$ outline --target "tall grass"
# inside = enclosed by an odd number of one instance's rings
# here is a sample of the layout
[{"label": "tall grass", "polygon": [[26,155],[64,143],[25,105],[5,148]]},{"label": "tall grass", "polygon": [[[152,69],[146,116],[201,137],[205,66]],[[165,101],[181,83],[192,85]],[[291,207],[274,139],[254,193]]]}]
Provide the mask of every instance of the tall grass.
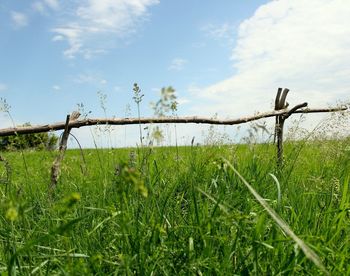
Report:
[{"label": "tall grass", "polygon": [[[316,254],[326,270],[333,275],[343,275],[350,274],[349,168],[350,164],[349,139],[334,141],[306,143],[292,142],[287,143],[285,165],[281,171],[276,171],[273,146],[266,144],[220,146],[206,146],[142,148],[142,160],[135,155],[135,149],[106,149],[84,150],[86,171],[82,172],[80,151],[68,150],[62,166],[62,175],[53,199],[47,198],[47,188],[50,177],[49,171],[54,155],[49,152],[25,152],[27,170],[20,153],[15,152],[2,153],[11,168],[10,178],[0,177],[1,202],[0,225],[0,269],[2,273],[25,275],[33,274],[42,275],[62,274],[73,275],[168,275],[183,274],[206,275],[277,275],[300,274],[317,275],[323,273],[294,242],[276,223],[253,197],[222,157],[228,160],[241,174],[297,236]],[[269,173],[276,176],[280,185],[279,198],[275,181]],[[2,163],[1,174],[5,176],[6,168]]]}]

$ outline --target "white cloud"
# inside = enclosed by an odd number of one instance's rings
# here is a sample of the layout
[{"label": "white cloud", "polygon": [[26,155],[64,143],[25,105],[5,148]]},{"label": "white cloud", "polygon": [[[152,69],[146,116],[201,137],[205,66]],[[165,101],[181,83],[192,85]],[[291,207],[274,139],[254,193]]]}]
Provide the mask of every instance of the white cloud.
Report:
[{"label": "white cloud", "polygon": [[24,27],[28,25],[28,17],[23,13],[18,12],[14,11],[11,12],[11,17],[12,21],[17,29],[18,28]]},{"label": "white cloud", "polygon": [[207,34],[207,36],[214,39],[219,41],[223,41],[231,46],[234,42],[234,37],[233,37],[236,31],[236,26],[227,22],[222,24],[218,25],[210,23],[202,27],[202,31]]},{"label": "white cloud", "polygon": [[81,84],[85,83],[89,83],[96,82],[96,77],[89,74],[80,74],[73,80],[77,83]]},{"label": "white cloud", "polygon": [[5,84],[1,83],[0,84],[0,91],[4,91],[7,90],[7,86]]},{"label": "white cloud", "polygon": [[85,3],[80,5],[75,8],[74,18],[67,23],[57,27],[52,30],[56,35],[54,41],[65,39],[69,43],[69,48],[64,51],[64,55],[69,58],[73,58],[80,54],[85,58],[89,58],[97,54],[104,53],[109,46],[115,42],[116,39],[121,38],[129,34],[134,32],[139,23],[148,15],[147,11],[148,7],[159,3],[159,0],[89,0]]},{"label": "white cloud", "polygon": [[32,8],[36,11],[43,15],[48,15],[48,10],[52,10],[55,11],[59,10],[60,6],[58,1],[56,0],[45,0],[41,1],[37,1],[32,4]]},{"label": "white cloud", "polygon": [[54,10],[60,9],[59,8],[59,4],[58,0],[44,0],[44,3],[50,8]]},{"label": "white cloud", "polygon": [[60,41],[64,40],[64,36],[60,35],[57,35],[53,37],[52,40],[53,42]]},{"label": "white cloud", "polygon": [[103,78],[98,74],[94,73],[84,73],[80,74],[74,78],[74,82],[78,83],[79,84],[90,84],[101,85],[105,85],[107,84],[107,80]]},{"label": "white cloud", "polygon": [[53,84],[52,89],[57,91],[61,90],[61,87],[58,85],[54,85]]},{"label": "white cloud", "polygon": [[171,63],[168,68],[168,70],[179,71],[183,70],[185,65],[186,65],[188,61],[184,59],[180,58],[174,58],[171,62]]},{"label": "white cloud", "polygon": [[45,12],[45,6],[42,2],[38,1],[36,3],[35,1],[32,5],[32,8],[36,11],[42,14],[46,13]]},{"label": "white cloud", "polygon": [[202,100],[203,104],[192,110],[201,113],[212,114],[216,112],[232,117],[259,111],[270,110],[278,87],[287,87],[291,89],[288,98],[292,105],[307,101],[310,107],[323,106],[333,103],[338,99],[349,100],[350,90],[350,16],[350,6],[347,0],[297,0],[293,1],[285,0],[273,1],[259,7],[253,16],[240,24],[238,32],[238,39],[231,58],[237,73],[229,78],[205,88],[197,90],[196,96]]}]

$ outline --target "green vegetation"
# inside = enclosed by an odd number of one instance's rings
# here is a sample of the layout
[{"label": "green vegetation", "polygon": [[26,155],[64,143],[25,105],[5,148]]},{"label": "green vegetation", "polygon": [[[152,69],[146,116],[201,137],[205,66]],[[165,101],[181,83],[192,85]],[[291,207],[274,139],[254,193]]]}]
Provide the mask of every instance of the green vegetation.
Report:
[{"label": "green vegetation", "polygon": [[1,211],[0,216],[0,271],[5,274],[70,275],[239,275],[253,274],[258,275],[318,275],[322,272],[275,222],[223,159],[227,159],[278,214],[302,241],[315,252],[327,270],[333,275],[350,275],[350,196],[349,191],[350,139],[336,141],[290,142],[285,145],[285,165],[280,171],[276,171],[275,148],[271,145],[263,144],[200,146],[126,149],[84,150],[84,159],[79,151],[71,150],[67,151],[62,167],[62,173],[56,192],[49,198],[47,189],[50,179],[50,168],[55,156],[54,152],[10,152],[2,153],[0,181]]},{"label": "green vegetation", "polygon": [[[56,148],[58,143],[58,137],[52,133],[35,133],[33,134],[26,134],[22,135],[10,136],[0,137],[0,150],[11,150],[32,149],[42,150],[45,149],[52,150]],[[27,123],[22,126],[31,126]]]},{"label": "green vegetation", "polygon": [[[40,150],[45,149],[52,150],[56,148],[58,142],[58,138],[55,134],[51,133],[34,133],[36,134],[16,135],[17,136],[0,137],[0,151],[9,150],[37,149]],[[10,112],[11,107],[5,98],[0,98],[0,111],[6,114],[14,126],[16,125],[14,121]],[[27,123],[22,126],[30,126],[30,123]]]}]

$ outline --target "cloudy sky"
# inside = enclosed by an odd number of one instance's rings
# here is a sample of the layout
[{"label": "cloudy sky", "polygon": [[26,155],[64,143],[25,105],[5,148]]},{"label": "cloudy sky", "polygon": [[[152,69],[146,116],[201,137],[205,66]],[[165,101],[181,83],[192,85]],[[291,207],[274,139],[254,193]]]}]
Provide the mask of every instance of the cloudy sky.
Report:
[{"label": "cloudy sky", "polygon": [[[74,0],[70,1],[50,0],[1,0],[0,6],[0,96],[12,106],[10,112],[16,123],[30,122],[36,124],[63,121],[66,115],[82,104],[91,117],[115,116],[119,117],[136,116],[136,106],[132,99],[133,82],[137,82],[145,95],[141,107],[142,116],[151,116],[152,112],[149,103],[157,100],[162,87],[171,85],[176,89],[179,105],[179,115],[200,115],[233,118],[271,109],[274,96],[278,87],[288,87],[291,91],[288,97],[291,105],[307,101],[310,107],[327,106],[350,99],[350,0],[289,0],[265,1],[261,0],[239,1],[226,0],[218,1],[181,0],[173,1],[151,0]],[[137,142],[137,131],[132,127],[118,127],[113,141],[112,146],[132,145]],[[92,146],[91,129],[84,129],[74,132],[84,146]],[[182,127],[183,137],[190,140],[202,128]],[[1,114],[0,121],[2,127],[11,126],[6,114]],[[126,112],[128,104],[131,110]]]}]

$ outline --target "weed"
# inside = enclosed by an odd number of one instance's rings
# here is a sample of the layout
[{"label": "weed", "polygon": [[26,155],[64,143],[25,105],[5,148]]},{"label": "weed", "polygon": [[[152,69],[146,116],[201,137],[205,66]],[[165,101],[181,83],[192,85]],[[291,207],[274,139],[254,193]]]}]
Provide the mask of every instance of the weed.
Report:
[{"label": "weed", "polygon": [[[134,101],[137,105],[137,111],[138,119],[140,120],[141,117],[140,112],[140,104],[142,101],[143,96],[144,98],[144,94],[141,94],[141,90],[137,83],[134,83],[133,92],[134,94],[133,99]],[[142,142],[143,139],[142,134],[141,125],[139,122],[139,130],[140,142],[141,148],[143,143]]]}]

